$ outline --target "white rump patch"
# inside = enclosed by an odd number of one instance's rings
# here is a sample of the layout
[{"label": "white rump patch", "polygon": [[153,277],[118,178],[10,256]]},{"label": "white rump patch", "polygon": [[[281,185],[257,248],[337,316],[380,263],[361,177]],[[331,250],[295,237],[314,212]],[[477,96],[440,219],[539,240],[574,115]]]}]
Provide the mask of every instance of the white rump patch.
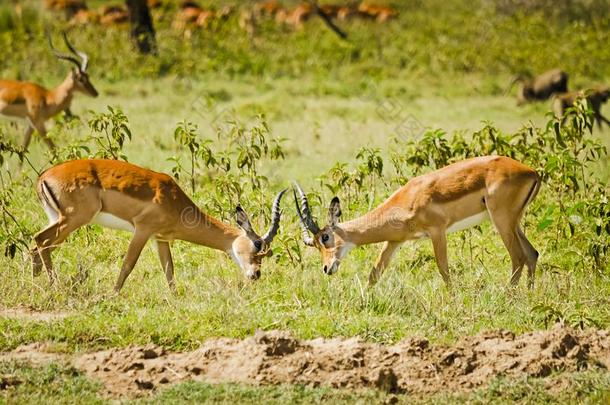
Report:
[{"label": "white rump patch", "polygon": [[43,208],[47,216],[49,221],[49,225],[55,224],[58,220],[59,217],[59,213],[54,210],[53,208],[46,204],[43,204]]},{"label": "white rump patch", "polygon": [[447,233],[451,233],[467,229],[480,224],[489,218],[489,214],[487,210],[480,213],[463,219],[454,223],[447,229]]},{"label": "white rump patch", "polygon": [[131,223],[111,214],[103,212],[98,212],[92,219],[89,224],[94,224],[113,229],[128,231],[128,232],[135,233],[135,228]]}]

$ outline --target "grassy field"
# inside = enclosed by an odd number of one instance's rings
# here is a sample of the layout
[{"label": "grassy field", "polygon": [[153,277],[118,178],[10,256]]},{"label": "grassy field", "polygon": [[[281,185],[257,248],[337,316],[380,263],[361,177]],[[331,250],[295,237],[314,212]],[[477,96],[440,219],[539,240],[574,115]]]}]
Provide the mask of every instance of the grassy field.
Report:
[{"label": "grassy field", "polygon": [[[296,180],[321,199],[312,199],[315,214],[322,219],[335,188],[344,202],[344,217],[358,217],[388,196],[404,177],[431,170],[435,164],[417,165],[405,161],[418,148],[433,157],[439,151],[424,142],[428,130],[442,129],[449,143],[454,132],[468,138],[489,124],[508,135],[530,126],[549,133],[549,102],[518,107],[508,87],[514,75],[560,66],[569,72],[573,89],[610,81],[610,18],[578,9],[551,16],[543,11],[507,13],[482,0],[479,7],[457,1],[401,2],[399,19],[389,23],[347,22],[350,42],[341,42],[316,21],[293,33],[263,22],[254,42],[238,29],[236,18],[186,40],[170,28],[167,16],[158,21],[159,57],[135,56],[126,40],[126,30],[91,27],[71,31],[76,44],[91,54],[91,77],[101,94],[97,100],[80,96],[73,105],[76,122],[57,121],[51,135],[62,148],[59,159],[105,152],[90,136],[99,136],[86,123],[112,106],[125,112],[133,138],[121,149],[130,162],[169,173],[179,159],[187,170],[179,172],[181,185],[203,209],[232,223],[234,206],[241,203],[263,230],[274,193]],[[588,140],[610,145],[610,129],[581,131],[583,151],[571,155],[584,175],[571,183],[562,183],[548,160],[559,148],[550,144],[527,156],[527,146],[514,151],[536,167],[543,156],[550,177],[524,219],[524,229],[541,254],[535,289],[506,290],[511,260],[490,224],[449,237],[450,266],[456,286],[450,294],[445,289],[428,242],[406,243],[375,288],[367,290],[366,281],[380,247],[370,246],[353,251],[333,277],[324,276],[317,251],[303,247],[291,196],[283,202],[284,213],[274,258],[264,261],[261,281],[249,283],[226,255],[178,241],[173,246],[178,290],[170,293],[152,247],[146,248],[120,295],[110,294],[130,235],[93,226],[79,230],[53,256],[60,283],[49,289],[45,275],[33,279],[25,244],[48,222],[33,190],[37,173],[53,163],[42,141],[35,139],[22,171],[15,156],[3,153],[0,240],[3,252],[16,245],[15,255],[0,256],[1,307],[63,312],[66,316],[46,323],[0,315],[0,352],[28,343],[49,340],[58,351],[69,352],[153,342],[175,350],[193,349],[212,336],[246,337],[258,329],[288,329],[301,338],[354,336],[387,344],[417,334],[442,343],[487,329],[506,328],[516,333],[548,327],[559,320],[577,327],[607,328],[610,324],[608,234],[595,230],[607,223],[608,155],[603,151],[587,162]],[[32,4],[25,14],[29,26],[15,18],[9,5],[0,5],[1,77],[38,81],[50,87],[61,81],[68,67],[54,61],[44,42],[43,26],[50,22],[56,33],[63,24]],[[238,159],[230,129],[260,126],[260,113],[269,127],[266,140],[279,139],[284,159],[260,158],[254,174],[269,178],[256,188],[236,166],[227,173],[198,163],[195,194],[190,191],[188,153],[174,138],[174,129],[185,120],[197,125],[197,135],[216,155]],[[381,402],[392,399],[376,391],[347,392],[297,387],[252,388],[247,386],[186,384],[162,393],[153,401],[213,400],[217,402]],[[75,372],[56,365],[41,369],[2,363],[0,374],[21,374],[28,381],[0,401],[101,402],[97,386]],[[469,396],[420,399],[432,402],[547,401],[551,398],[536,381],[525,381],[499,383]],[[580,374],[581,389],[554,398],[563,401],[602,401],[610,385],[607,374]],[[23,126],[1,121],[1,140],[19,145]],[[355,156],[364,146],[385,162],[382,171],[367,170],[365,161]],[[218,179],[224,175],[240,184],[242,192],[224,192]],[[359,173],[365,177],[362,186],[352,181]],[[450,162],[461,154],[452,145]]]}]

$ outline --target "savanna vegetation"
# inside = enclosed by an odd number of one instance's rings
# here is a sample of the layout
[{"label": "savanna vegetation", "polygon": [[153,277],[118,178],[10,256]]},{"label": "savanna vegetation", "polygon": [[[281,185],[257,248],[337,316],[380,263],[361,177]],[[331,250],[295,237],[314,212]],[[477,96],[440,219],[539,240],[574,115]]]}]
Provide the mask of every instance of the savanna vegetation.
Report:
[{"label": "savanna vegetation", "polygon": [[[610,277],[609,128],[598,130],[586,102],[579,102],[563,125],[550,114],[550,102],[516,107],[512,78],[559,66],[570,74],[570,88],[578,89],[610,81],[610,4],[605,0],[558,2],[544,1],[410,1],[392,2],[400,16],[387,22],[351,21],[340,23],[349,38],[342,41],[317,18],[307,22],[302,30],[292,30],[261,18],[254,38],[240,29],[236,15],[186,36],[171,27],[175,3],[154,11],[158,54],[141,56],[133,50],[126,27],[82,26],[67,28],[72,42],[90,55],[89,77],[101,93],[99,98],[77,97],[72,108],[77,117],[58,116],[49,135],[60,148],[54,156],[37,137],[26,155],[20,148],[24,123],[0,120],[0,307],[62,312],[67,316],[46,322],[0,315],[0,351],[8,351],[27,343],[49,341],[61,353],[152,342],[173,350],[193,349],[210,336],[246,337],[258,329],[287,329],[300,338],[357,336],[373,342],[390,343],[415,334],[443,343],[488,329],[506,328],[516,333],[547,328],[559,321],[577,328],[610,326]],[[33,187],[40,172],[59,162],[84,156],[120,159],[172,175],[202,209],[228,222],[234,222],[234,208],[239,203],[257,222],[258,230],[268,226],[272,196],[296,179],[306,188],[315,215],[323,219],[332,196],[341,197],[344,217],[352,218],[367,212],[412,177],[468,157],[490,154],[507,155],[527,164],[539,172],[544,184],[525,216],[522,227],[540,254],[535,288],[507,289],[511,260],[490,223],[449,236],[450,267],[455,287],[448,293],[439,274],[429,242],[406,243],[376,286],[368,290],[366,281],[380,247],[370,246],[353,251],[333,277],[322,274],[319,252],[303,246],[292,197],[284,199],[281,230],[273,245],[274,256],[263,261],[263,276],[256,282],[248,282],[227,255],[178,241],[173,247],[178,292],[169,291],[155,252],[147,247],[119,296],[111,293],[130,235],[93,226],[80,229],[53,254],[59,283],[50,289],[45,274],[33,278],[29,253],[33,235],[48,223]],[[43,10],[37,1],[22,1],[23,11],[17,16],[13,2],[0,3],[0,77],[38,82],[50,88],[60,83],[69,68],[51,55],[44,34],[49,27],[54,36],[67,26],[61,17]],[[385,401],[385,395],[374,391],[348,392],[298,387],[255,388],[231,385],[212,386],[192,383],[163,392],[154,402],[201,400],[258,402]],[[98,387],[74,371],[54,365],[40,369],[4,361],[0,374],[18,374],[26,383],[0,399],[10,401],[102,401]],[[603,401],[610,387],[607,374],[586,373],[576,377],[581,389],[554,397],[535,381],[503,381],[471,395],[421,399],[425,401]]]}]

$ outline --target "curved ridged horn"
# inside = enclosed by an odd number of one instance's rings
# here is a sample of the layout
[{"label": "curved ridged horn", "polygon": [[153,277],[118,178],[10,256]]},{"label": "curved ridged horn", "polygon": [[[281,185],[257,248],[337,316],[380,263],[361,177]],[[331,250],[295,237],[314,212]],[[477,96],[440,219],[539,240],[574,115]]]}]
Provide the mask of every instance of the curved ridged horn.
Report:
[{"label": "curved ridged horn", "polygon": [[293,189],[293,191],[297,213],[299,217],[302,230],[303,238],[304,243],[309,246],[313,246],[313,238],[309,235],[309,231],[315,235],[319,232],[319,227],[312,218],[311,213],[307,199],[305,194],[298,184],[295,181],[294,186],[297,190],[300,196],[301,203],[301,207],[299,207],[297,193]]},{"label": "curved ridged horn", "polygon": [[[80,70],[82,70],[81,66],[81,62],[74,57],[72,56],[60,53],[54,46],[52,40],[51,34],[48,31],[47,34],[49,45],[56,58],[63,60],[65,60],[75,64],[78,68]],[[65,32],[64,35],[65,37]]]},{"label": "curved ridged horn", "polygon": [[76,56],[78,56],[81,60],[81,62],[79,68],[82,72],[86,72],[88,65],[88,63],[89,59],[87,54],[83,52],[77,51],[71,44],[68,39],[66,32],[64,30],[63,35],[64,41],[69,50]]},{"label": "curved ridged horn", "polygon": [[273,202],[272,209],[272,219],[271,224],[268,230],[262,237],[266,244],[270,245],[277,233],[278,232],[281,214],[280,203],[283,196],[287,189],[285,189],[278,193]]}]

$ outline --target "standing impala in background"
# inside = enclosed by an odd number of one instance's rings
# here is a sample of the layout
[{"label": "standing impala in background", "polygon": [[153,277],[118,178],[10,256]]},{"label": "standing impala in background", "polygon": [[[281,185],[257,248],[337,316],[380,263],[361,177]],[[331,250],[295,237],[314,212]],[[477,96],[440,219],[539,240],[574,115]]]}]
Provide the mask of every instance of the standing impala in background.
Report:
[{"label": "standing impala in background", "polygon": [[51,251],[78,228],[88,224],[96,224],[111,228],[131,231],[134,235],[131,241],[114,290],[119,291],[135,265],[144,246],[149,239],[155,239],[158,254],[170,288],[174,287],[173,275],[174,271],[169,242],[176,239],[187,241],[223,251],[230,255],[241,268],[247,277],[254,280],[259,278],[262,258],[272,255],[270,246],[279,228],[280,214],[280,202],[285,190],[279,193],[273,202],[271,226],[265,235],[259,236],[253,229],[246,213],[238,206],[236,210],[237,222],[241,229],[225,224],[201,211],[170,176],[139,167],[125,162],[112,160],[76,160],[60,164],[44,172],[38,179],[37,193],[50,222],[47,228],[35,235],[36,246],[32,252],[34,274],[38,274],[44,265],[52,284],[55,277],[51,261]]},{"label": "standing impala in background", "polygon": [[28,148],[32,134],[36,129],[51,150],[55,150],[55,145],[47,135],[45,122],[63,111],[71,115],[70,106],[75,92],[78,91],[94,97],[98,97],[98,92],[91,83],[86,72],[88,64],[88,56],[84,53],[76,51],[69,42],[65,33],[63,33],[64,40],[72,55],[61,54],[53,46],[51,38],[49,35],[49,44],[56,57],[73,63],[76,67],[69,72],[65,80],[59,86],[52,90],[48,90],[35,83],[9,80],[0,80],[0,114],[5,116],[21,118],[27,120],[27,127],[24,135],[23,146],[25,152]]},{"label": "standing impala in background", "polygon": [[377,208],[361,217],[347,222],[338,223],[341,212],[339,200],[336,196],[331,202],[326,226],[321,230],[313,219],[305,193],[295,184],[301,200],[301,210],[294,192],[305,244],[316,248],[321,252],[324,272],[330,275],[337,271],[342,258],[354,247],[372,243],[385,242],[380,255],[369,278],[369,285],[375,284],[398,247],[407,240],[431,238],[437,265],[446,284],[451,285],[448,267],[446,234],[475,226],[489,217],[500,234],[512,260],[512,271],[511,284],[516,285],[520,278],[523,266],[527,264],[529,287],[533,286],[538,253],[525,236],[519,224],[526,207],[535,197],[540,187],[540,178],[534,170],[508,157],[488,156],[468,159],[415,178],[399,189]]}]

